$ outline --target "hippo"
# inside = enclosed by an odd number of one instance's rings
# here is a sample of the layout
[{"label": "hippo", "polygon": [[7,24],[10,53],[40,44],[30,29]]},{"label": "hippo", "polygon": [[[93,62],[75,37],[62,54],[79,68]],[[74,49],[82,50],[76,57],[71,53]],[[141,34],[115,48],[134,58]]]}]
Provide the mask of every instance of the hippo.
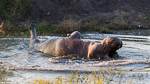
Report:
[{"label": "hippo", "polygon": [[119,38],[115,37],[108,37],[104,39],[103,39],[101,43],[101,44],[106,46],[110,48],[108,56],[112,58],[113,57],[116,55],[117,56],[119,56],[117,52],[116,51],[120,48],[121,48],[123,44],[121,40]]},{"label": "hippo", "polygon": [[41,41],[36,38],[36,29],[34,24],[31,24],[29,28],[30,34],[31,34],[29,47],[42,52],[46,54],[52,55],[55,56],[67,56],[73,54],[79,55],[81,58],[85,58],[89,59],[93,58],[98,59],[106,59],[111,55],[110,57],[112,57],[112,56],[118,49],[122,47],[122,41],[119,39],[115,37],[108,37],[104,39],[101,43],[97,43],[88,41],[84,41],[80,39],[81,34],[77,31],[73,32],[68,38],[54,39],[50,39],[45,41]]},{"label": "hippo", "polygon": [[68,32],[67,36],[68,38],[75,39],[81,39],[81,33],[77,31],[72,32],[70,35]]}]

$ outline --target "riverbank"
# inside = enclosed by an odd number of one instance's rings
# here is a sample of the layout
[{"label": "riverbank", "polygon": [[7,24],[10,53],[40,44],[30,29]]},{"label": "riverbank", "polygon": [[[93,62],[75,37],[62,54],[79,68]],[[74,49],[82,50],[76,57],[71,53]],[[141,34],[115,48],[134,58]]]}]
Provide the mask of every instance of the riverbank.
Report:
[{"label": "riverbank", "polygon": [[[80,31],[81,32],[86,32],[88,31],[92,32],[94,31],[102,33],[118,33],[118,29],[121,33],[122,31],[120,30],[125,30],[129,29],[129,30],[137,29],[139,24],[142,26],[142,29],[149,29],[150,27],[150,16],[148,11],[150,11],[149,0],[143,0],[145,1],[138,0],[128,1],[120,0],[114,1],[116,2],[109,0],[105,1],[101,0],[84,0],[86,1],[75,0],[71,1],[67,0],[68,1],[62,0],[54,0],[56,1],[50,0],[29,0],[23,1],[25,0],[19,0],[11,1],[1,0],[0,2],[0,36],[2,37],[23,36],[29,36],[28,27],[30,23],[35,23],[37,26],[37,31],[38,35],[49,35],[53,33],[64,34],[72,32],[76,30]],[[125,34],[129,34],[130,31],[126,32],[128,33],[122,33]],[[4,23],[3,26],[1,24]]]},{"label": "riverbank", "polygon": [[[144,29],[140,28],[134,29],[117,29],[119,30],[113,29],[107,29],[107,28],[105,29],[101,28],[103,29],[99,29],[99,31],[95,31],[97,30],[90,28],[92,29],[90,29],[86,31],[82,31],[82,29],[78,31],[81,32],[83,34],[92,33],[96,33],[107,34],[111,34],[126,35],[130,35],[145,36],[150,36],[150,29]],[[48,26],[50,27],[44,26],[46,27],[42,26],[37,26],[37,36],[65,36],[69,33],[73,32],[72,31],[68,32],[61,32],[61,33],[57,31],[57,32],[53,30],[55,29],[54,26]],[[6,32],[0,32],[0,36],[1,38],[4,37],[2,38],[6,37],[8,38],[19,37],[28,38],[30,37],[30,33],[29,32],[28,27],[23,27],[25,28],[22,28],[18,30],[15,31],[15,29],[10,30]]]}]

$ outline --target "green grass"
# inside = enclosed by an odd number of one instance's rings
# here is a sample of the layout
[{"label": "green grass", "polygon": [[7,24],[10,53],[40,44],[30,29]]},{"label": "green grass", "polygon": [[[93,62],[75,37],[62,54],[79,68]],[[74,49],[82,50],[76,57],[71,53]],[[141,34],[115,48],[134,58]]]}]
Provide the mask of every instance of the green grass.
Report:
[{"label": "green grass", "polygon": [[54,25],[50,25],[47,21],[42,21],[41,23],[37,24],[36,28],[37,34],[38,35],[49,35],[54,31],[55,27]]}]

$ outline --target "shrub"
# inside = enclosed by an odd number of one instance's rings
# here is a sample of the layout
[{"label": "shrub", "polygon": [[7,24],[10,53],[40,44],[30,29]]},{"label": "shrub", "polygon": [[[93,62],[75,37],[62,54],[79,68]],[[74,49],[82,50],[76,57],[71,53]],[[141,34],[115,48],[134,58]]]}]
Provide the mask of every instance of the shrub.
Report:
[{"label": "shrub", "polygon": [[4,18],[10,20],[16,20],[21,18],[31,6],[33,1],[34,0],[0,0],[0,18]]},{"label": "shrub", "polygon": [[124,20],[123,16],[119,16],[121,17],[115,17],[114,19],[110,20],[108,24],[107,25],[109,29],[125,29],[129,28],[129,24]]},{"label": "shrub", "polygon": [[28,27],[26,26],[20,25],[16,25],[14,22],[10,21],[6,21],[7,22],[4,22],[2,29],[1,27],[2,34],[1,32],[0,37],[8,37],[12,36],[10,37],[14,36],[18,36],[22,35],[22,36],[26,35],[26,36],[30,34],[26,32],[28,32]]},{"label": "shrub", "polygon": [[38,23],[36,30],[37,30],[37,34],[40,35],[48,35],[54,31],[55,27],[54,25],[50,25],[47,21],[43,20],[39,25]]},{"label": "shrub", "polygon": [[59,24],[56,26],[55,32],[64,33],[66,33],[76,31],[78,30],[79,32],[80,28],[80,21],[76,21],[72,19],[68,19],[70,20],[64,20]]}]

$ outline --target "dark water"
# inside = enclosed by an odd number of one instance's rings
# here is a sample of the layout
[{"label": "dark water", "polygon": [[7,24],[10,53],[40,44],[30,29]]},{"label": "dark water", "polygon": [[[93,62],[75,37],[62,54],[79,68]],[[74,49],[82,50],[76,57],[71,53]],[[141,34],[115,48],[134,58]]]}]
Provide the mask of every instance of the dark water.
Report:
[{"label": "dark water", "polygon": [[[28,44],[29,40],[28,38],[0,38],[0,60],[1,64],[0,65],[2,66],[4,65],[8,67],[9,66],[14,67],[27,69],[28,68],[35,68],[35,70],[31,71],[23,70],[25,71],[19,70],[12,71],[15,73],[15,76],[8,79],[12,81],[12,82],[16,81],[26,83],[25,79],[31,81],[38,79],[35,76],[47,79],[56,77],[59,75],[64,75],[68,74],[72,71],[77,70],[81,72],[89,71],[93,70],[97,71],[100,67],[108,67],[119,68],[122,70],[127,70],[127,71],[131,70],[134,71],[127,74],[128,75],[132,73],[140,73],[149,72],[150,68],[149,64],[150,62],[150,45],[150,36],[142,36],[124,35],[102,34],[83,34],[84,41],[90,41],[101,42],[102,39],[108,36],[115,36],[123,40],[123,46],[120,50],[116,51],[119,53],[120,57],[106,60],[72,60],[69,58],[56,58],[52,56],[48,55],[42,53],[28,48]],[[44,37],[38,37],[42,40],[56,38],[61,38],[63,37],[58,37],[46,36]],[[148,76],[145,80],[149,81],[148,78],[149,78]],[[135,79],[134,83],[137,80]]]}]

